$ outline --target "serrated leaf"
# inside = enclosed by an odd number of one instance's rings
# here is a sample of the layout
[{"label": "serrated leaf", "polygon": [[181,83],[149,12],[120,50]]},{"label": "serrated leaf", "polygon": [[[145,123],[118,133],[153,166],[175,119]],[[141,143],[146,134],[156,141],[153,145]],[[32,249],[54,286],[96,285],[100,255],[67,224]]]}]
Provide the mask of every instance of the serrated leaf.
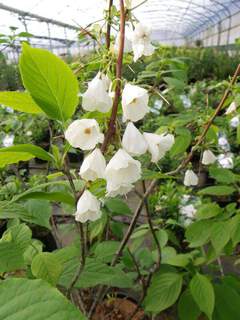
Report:
[{"label": "serrated leaf", "polygon": [[123,200],[116,198],[107,198],[105,201],[105,205],[109,211],[116,215],[116,214],[127,215],[131,214],[131,210],[128,206]]},{"label": "serrated leaf", "polygon": [[73,115],[78,104],[78,83],[75,76],[67,64],[62,60],[53,54],[46,50],[31,47],[25,43],[22,48],[22,54],[20,58],[20,69],[23,82],[25,87],[31,95],[33,99],[42,110],[52,119],[60,120],[64,122]]},{"label": "serrated leaf", "polygon": [[17,270],[24,267],[24,252],[30,244],[31,238],[31,231],[25,224],[20,224],[9,228],[3,235],[0,241],[0,257],[1,255],[0,264],[0,272],[8,272]]},{"label": "serrated leaf", "polygon": [[210,319],[212,319],[212,314],[214,309],[215,301],[214,289],[211,283],[206,276],[197,273],[192,279],[190,283],[190,290],[194,300],[198,306],[201,311],[205,313],[208,317]]},{"label": "serrated leaf", "polygon": [[196,216],[198,220],[206,219],[214,217],[220,214],[221,213],[221,209],[217,203],[206,203],[208,204],[203,204],[197,211]]},{"label": "serrated leaf", "polygon": [[189,289],[186,289],[182,294],[179,300],[178,307],[178,315],[180,320],[198,320],[201,313],[201,312],[198,307],[193,298]]},{"label": "serrated leaf", "polygon": [[212,244],[214,248],[217,253],[220,253],[222,249],[223,249],[230,239],[230,234],[228,228],[228,222],[223,222],[219,221],[214,223],[211,228],[211,233],[210,237]]},{"label": "serrated leaf", "polygon": [[182,275],[175,273],[165,273],[161,274],[156,274],[153,278],[150,287],[148,288],[147,295],[144,301],[144,308],[147,312],[151,312],[156,314],[164,310],[173,305],[176,301],[181,291],[182,285]]},{"label": "serrated leaf", "polygon": [[186,234],[185,232],[186,239],[190,244],[188,246],[192,248],[199,247],[205,244],[209,241],[211,231],[211,227],[212,223],[209,221],[205,220],[201,220],[193,223],[187,227]]},{"label": "serrated leaf", "polygon": [[216,181],[220,183],[224,183],[229,184],[234,183],[238,180],[236,176],[233,172],[228,169],[224,168],[210,167],[209,172],[211,177],[213,177]]},{"label": "serrated leaf", "polygon": [[1,319],[5,319],[24,320],[28,319],[35,320],[43,320],[47,319],[56,320],[87,320],[76,307],[72,304],[56,289],[43,280],[35,280],[11,278],[0,282],[0,298],[1,302],[0,307],[0,311]]},{"label": "serrated leaf", "polygon": [[33,114],[37,114],[42,113],[42,111],[27,92],[14,92],[10,91],[8,92],[0,92],[0,104],[10,107],[15,110],[22,112],[30,113]]},{"label": "serrated leaf", "polygon": [[51,206],[50,206],[48,201],[44,200],[37,200],[33,199],[27,201],[23,204],[13,204],[3,208],[0,208],[0,218],[3,219],[12,219],[16,218],[26,222],[42,226],[47,228],[50,229],[49,218],[50,220],[51,212]]},{"label": "serrated leaf", "polygon": [[53,285],[56,285],[63,270],[63,266],[61,262],[57,257],[57,256],[52,253],[44,252],[37,254],[34,258],[31,265],[31,270],[33,275],[37,278],[39,278],[48,282]]},{"label": "serrated leaf", "polygon": [[200,195],[204,195],[221,196],[225,196],[233,194],[236,190],[234,187],[222,185],[220,187],[220,185],[218,186],[214,186],[208,187],[203,189],[198,192]]},{"label": "serrated leaf", "polygon": [[27,161],[36,157],[43,160],[48,161],[54,160],[53,159],[51,155],[51,154],[47,152],[43,149],[37,146],[29,144],[21,144],[13,146],[10,147],[0,148],[0,167],[3,167],[9,164],[17,163],[20,161]]}]

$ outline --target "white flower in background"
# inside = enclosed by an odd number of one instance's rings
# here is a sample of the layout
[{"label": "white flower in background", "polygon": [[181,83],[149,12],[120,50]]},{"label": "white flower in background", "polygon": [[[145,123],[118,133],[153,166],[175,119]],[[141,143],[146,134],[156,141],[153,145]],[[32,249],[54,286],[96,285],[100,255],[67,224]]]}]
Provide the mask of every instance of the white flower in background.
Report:
[{"label": "white flower in background", "polygon": [[225,154],[220,154],[218,157],[218,162],[219,164],[222,168],[231,169],[234,167],[233,158],[233,154],[231,153],[227,153]]},{"label": "white flower in background", "polygon": [[7,134],[3,139],[2,143],[4,147],[9,147],[13,145],[14,141],[14,135],[10,134],[10,135]]},{"label": "white flower in background", "polygon": [[238,127],[240,123],[240,119],[239,115],[234,117],[230,120],[229,124],[230,122],[230,127],[235,128],[237,128]]},{"label": "white flower in background", "polygon": [[30,137],[31,135],[32,137],[32,131],[28,130],[26,133],[26,135]]},{"label": "white flower in background", "polygon": [[187,186],[195,186],[197,185],[199,180],[197,175],[191,170],[187,170],[185,173],[184,180],[184,185]]},{"label": "white flower in background", "polygon": [[[132,43],[130,37],[131,36],[127,36],[130,34],[130,30],[126,31],[125,31],[124,48],[124,53],[128,53],[132,51]],[[115,40],[114,48],[114,52],[117,54],[119,52],[120,38],[120,33],[118,33]]]},{"label": "white flower in background", "polygon": [[88,84],[88,88],[86,92],[82,94],[82,106],[84,110],[89,111],[94,111],[96,110],[105,113],[109,111],[111,109],[112,105],[112,99],[108,91],[109,91],[110,86],[111,82],[109,78],[104,74],[99,72]]},{"label": "white flower in background", "polygon": [[196,211],[197,211],[193,204],[187,204],[189,205],[181,206],[180,206],[179,210],[180,214],[188,218],[193,219],[195,216]]},{"label": "white flower in background", "polygon": [[160,135],[151,133],[148,133],[144,132],[143,135],[148,145],[148,151],[151,153],[152,157],[151,161],[155,163],[157,163],[160,159],[164,157],[167,151],[169,151],[174,143],[175,140],[173,135],[171,134],[165,134],[165,133]]},{"label": "white flower in background", "polygon": [[133,188],[132,184],[139,180],[141,176],[141,166],[140,162],[134,159],[123,149],[119,149],[109,162],[107,165],[105,172],[105,176],[107,181],[107,191],[108,195],[115,194],[115,195],[119,192],[118,194],[125,194]]},{"label": "white flower in background", "polygon": [[71,146],[82,149],[83,150],[90,150],[95,148],[95,147],[98,143],[102,143],[104,139],[104,136],[100,131],[99,125],[95,119],[79,119],[81,120],[76,120],[71,123],[67,129],[65,133],[65,137]]},{"label": "white flower in background", "polygon": [[136,62],[142,55],[148,56],[152,55],[155,49],[152,45],[151,42],[151,29],[147,26],[144,25],[140,23],[138,23],[135,27],[132,38],[132,44],[134,56],[134,61]]},{"label": "white flower in background", "polygon": [[138,86],[129,84],[126,84],[123,90],[122,97],[123,119],[124,121],[129,120],[135,122],[142,119],[146,114],[149,110],[148,106],[149,96],[147,90],[144,89]]},{"label": "white flower in background", "polygon": [[9,113],[14,113],[14,110],[10,107],[6,107],[5,110]]},{"label": "white flower in background", "polygon": [[221,134],[218,139],[218,144],[219,146],[222,150],[228,152],[226,151],[230,151],[230,145],[225,135],[223,134]]},{"label": "white flower in background", "polygon": [[202,164],[207,165],[215,163],[215,162],[217,159],[217,158],[213,153],[211,150],[205,150],[203,153],[202,162],[201,160]]},{"label": "white flower in background", "polygon": [[233,101],[227,109],[225,113],[227,115],[228,115],[236,111],[237,109],[237,105],[235,101]]},{"label": "white flower in background", "polygon": [[80,170],[79,174],[84,180],[89,181],[94,181],[97,179],[103,179],[105,176],[106,162],[104,157],[100,150],[101,149],[96,148],[93,152],[88,155],[87,155],[82,164]]},{"label": "white flower in background", "polygon": [[84,223],[89,220],[94,221],[100,218],[101,217],[100,202],[90,191],[86,190],[85,190],[79,199],[77,205],[77,210],[75,214],[75,220],[79,222]]},{"label": "white flower in background", "polygon": [[191,108],[191,101],[188,96],[184,95],[180,95],[180,98],[183,104],[186,109]]},{"label": "white flower in background", "polygon": [[140,132],[134,125],[132,122],[129,122],[126,128],[122,139],[122,143],[123,149],[125,149],[130,155],[135,156],[139,156],[143,154],[147,151],[148,146],[146,141],[143,136]]}]

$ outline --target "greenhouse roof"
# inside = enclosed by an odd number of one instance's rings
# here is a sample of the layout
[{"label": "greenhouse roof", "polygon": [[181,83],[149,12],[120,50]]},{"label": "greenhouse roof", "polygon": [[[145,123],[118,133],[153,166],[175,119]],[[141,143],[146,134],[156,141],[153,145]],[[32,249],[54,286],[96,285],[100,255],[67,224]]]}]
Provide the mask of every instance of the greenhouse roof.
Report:
[{"label": "greenhouse roof", "polygon": [[[41,37],[52,37],[56,39],[65,39],[72,40],[76,39],[76,33],[74,29],[79,26],[85,27],[91,23],[100,20],[103,16],[103,11],[106,6],[106,0],[91,0],[87,1],[83,0],[63,0],[59,1],[39,0],[0,0],[0,33],[8,33],[8,26],[15,26],[24,31],[24,23],[30,33],[35,34],[41,41]],[[186,38],[205,29],[210,26],[215,25],[221,20],[232,15],[240,10],[240,0],[149,0],[145,1],[141,0],[132,0],[134,6],[142,2],[145,2],[134,11],[137,18],[142,22],[151,26],[153,30],[153,36],[155,40]],[[63,24],[56,24],[56,20],[62,23]],[[17,10],[25,11],[25,13],[18,12]],[[43,21],[41,17],[47,18]],[[40,16],[38,19],[35,15]],[[117,4],[119,2],[114,0]],[[14,8],[14,10],[9,9]]]}]

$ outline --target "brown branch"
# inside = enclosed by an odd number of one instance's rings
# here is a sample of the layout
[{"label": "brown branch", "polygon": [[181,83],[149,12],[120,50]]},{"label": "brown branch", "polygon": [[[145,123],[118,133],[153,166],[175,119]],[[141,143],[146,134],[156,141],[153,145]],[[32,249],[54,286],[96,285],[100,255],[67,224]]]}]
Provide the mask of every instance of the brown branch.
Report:
[{"label": "brown branch", "polygon": [[120,0],[120,42],[118,55],[116,67],[116,84],[115,93],[112,110],[111,117],[109,123],[107,132],[106,132],[104,141],[102,145],[101,150],[104,154],[111,139],[114,135],[116,130],[116,122],[118,107],[119,101],[121,94],[121,86],[122,70],[123,58],[124,50],[125,28],[125,23],[126,13],[124,5],[124,0]]},{"label": "brown branch", "polygon": [[107,25],[106,40],[106,47],[108,51],[110,47],[111,31],[111,11],[113,3],[113,0],[109,0],[108,14]]}]

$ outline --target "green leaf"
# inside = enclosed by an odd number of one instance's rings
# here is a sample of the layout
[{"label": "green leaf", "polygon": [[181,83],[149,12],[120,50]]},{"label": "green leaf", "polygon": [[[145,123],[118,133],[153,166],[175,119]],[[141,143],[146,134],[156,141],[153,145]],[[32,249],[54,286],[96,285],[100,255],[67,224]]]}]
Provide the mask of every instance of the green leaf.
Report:
[{"label": "green leaf", "polygon": [[173,305],[176,301],[181,291],[182,285],[182,275],[175,273],[165,273],[161,274],[156,274],[153,278],[150,286],[147,292],[147,295],[144,301],[144,307],[147,312],[151,312],[156,314],[164,310]]},{"label": "green leaf", "polygon": [[[98,285],[108,285],[113,287],[124,288],[129,288],[133,286],[133,282],[130,274],[124,273],[119,265],[112,267],[93,258],[89,258],[86,260],[86,264],[80,278],[75,285],[76,288],[87,288],[94,287]],[[74,276],[79,265],[79,257],[73,257],[73,259],[67,261],[64,265],[64,271],[60,278],[59,283],[61,285],[68,287],[71,280]]]},{"label": "green leaf", "polygon": [[10,147],[0,148],[0,167],[3,167],[9,164],[17,163],[20,161],[27,161],[36,157],[43,160],[48,161],[54,160],[53,159],[51,155],[51,154],[47,152],[43,149],[37,146],[28,144],[21,144],[13,146]]},{"label": "green leaf", "polygon": [[23,82],[25,87],[31,95],[33,99],[42,110],[52,119],[60,120],[64,122],[73,115],[78,104],[78,83],[76,78],[67,64],[55,55],[45,50],[36,48],[32,48],[24,42],[22,54],[20,58],[20,69]]},{"label": "green leaf", "polygon": [[73,205],[75,204],[75,200],[73,196],[72,195],[65,192],[29,192],[21,197],[20,199],[22,200],[31,199],[40,199],[47,200],[55,202],[65,203],[68,204]]},{"label": "green leaf", "polygon": [[185,234],[186,238],[186,239],[190,244],[189,246],[190,248],[199,247],[207,243],[210,237],[212,223],[209,221],[202,220],[193,223],[188,226]]},{"label": "green leaf", "polygon": [[119,214],[127,215],[131,214],[131,210],[128,206],[123,200],[116,198],[107,198],[105,201],[105,205],[109,211],[116,215]]},{"label": "green leaf", "polygon": [[20,224],[15,226],[11,227],[5,232],[0,240],[0,257],[1,255],[0,264],[0,272],[8,272],[23,268],[24,266],[24,252],[30,244],[31,240],[31,231],[25,224]]},{"label": "green leaf", "polygon": [[216,222],[212,225],[211,229],[211,233],[210,237],[212,244],[214,248],[217,253],[220,253],[222,249],[223,249],[230,239],[230,233],[228,227],[228,222],[223,222],[219,221],[221,222]]},{"label": "green leaf", "polygon": [[198,192],[200,195],[204,195],[221,196],[225,196],[233,194],[236,191],[234,187],[222,185],[220,186],[213,186],[205,188]]},{"label": "green leaf", "polygon": [[12,219],[17,218],[29,223],[31,223],[45,227],[49,229],[50,229],[49,218],[50,220],[51,212],[51,207],[48,201],[44,200],[39,200],[31,199],[33,200],[29,200],[22,204],[12,204],[6,207],[0,208],[0,218],[3,219]]},{"label": "green leaf", "polygon": [[233,172],[228,169],[224,168],[212,167],[210,167],[209,172],[211,177],[213,177],[217,182],[222,183],[229,184],[234,183],[238,180],[236,176]]},{"label": "green leaf", "polygon": [[216,299],[215,308],[213,316],[213,320],[234,320],[239,319],[239,314],[240,296],[234,288],[225,284],[215,284],[214,287],[215,295]]},{"label": "green leaf", "polygon": [[192,140],[191,133],[188,129],[179,128],[178,130],[179,134],[176,138],[174,144],[171,149],[170,151],[170,155],[173,157],[180,154],[185,152],[189,146]]},{"label": "green leaf", "polygon": [[193,297],[200,310],[205,313],[208,317],[210,319],[212,319],[212,314],[214,309],[215,299],[213,286],[207,277],[198,273],[192,278],[192,279],[190,283],[190,290]]},{"label": "green leaf", "polygon": [[180,320],[198,320],[199,316],[200,316],[201,312],[198,307],[193,298],[189,289],[186,289],[182,294],[179,300],[178,307],[178,315]]},{"label": "green leaf", "polygon": [[119,247],[120,243],[121,242],[115,241],[103,241],[97,245],[94,251],[94,255],[96,259],[102,262],[109,263],[111,262],[113,257],[114,257],[115,253]]},{"label": "green leaf", "polygon": [[169,85],[169,87],[182,91],[185,88],[186,84],[185,82],[175,78],[169,77],[165,77],[163,78],[165,82]]},{"label": "green leaf", "polygon": [[37,114],[42,112],[42,111],[27,92],[15,92],[9,91],[11,92],[0,92],[0,104],[10,107],[15,110],[28,113]]},{"label": "green leaf", "polygon": [[206,219],[214,217],[220,214],[222,210],[221,209],[217,203],[206,203],[208,204],[203,204],[197,211],[196,216],[198,220]]},{"label": "green leaf", "polygon": [[54,253],[43,252],[36,255],[33,260],[31,266],[31,270],[33,275],[37,278],[39,278],[48,282],[53,285],[56,285],[63,270],[63,266],[61,262]]},{"label": "green leaf", "polygon": [[25,319],[34,320],[44,320],[48,319],[55,320],[86,320],[86,319],[75,306],[68,301],[61,293],[43,280],[33,280],[17,278],[12,278],[0,282],[0,298],[1,302],[0,307],[0,311],[1,319],[10,320],[27,320]]}]

